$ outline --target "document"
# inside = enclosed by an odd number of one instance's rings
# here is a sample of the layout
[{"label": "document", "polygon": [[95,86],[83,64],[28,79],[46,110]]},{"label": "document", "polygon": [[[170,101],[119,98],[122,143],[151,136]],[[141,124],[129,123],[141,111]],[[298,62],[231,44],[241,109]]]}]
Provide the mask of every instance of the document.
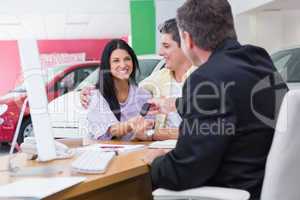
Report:
[{"label": "document", "polygon": [[157,141],[150,144],[149,145],[148,147],[151,148],[166,149],[174,149],[176,145],[177,141],[178,140],[165,140],[163,141]]},{"label": "document", "polygon": [[145,145],[125,145],[107,144],[95,144],[93,145],[87,146],[85,147],[77,148],[76,152],[78,153],[82,153],[88,150],[97,150],[105,152],[108,152],[113,151],[117,153],[118,154],[128,153],[131,152],[141,150],[145,148]]},{"label": "document", "polygon": [[48,178],[26,178],[22,180],[0,186],[0,199],[32,199],[32,200],[44,198],[82,182],[87,178],[83,177],[58,177],[50,178],[46,177]]}]

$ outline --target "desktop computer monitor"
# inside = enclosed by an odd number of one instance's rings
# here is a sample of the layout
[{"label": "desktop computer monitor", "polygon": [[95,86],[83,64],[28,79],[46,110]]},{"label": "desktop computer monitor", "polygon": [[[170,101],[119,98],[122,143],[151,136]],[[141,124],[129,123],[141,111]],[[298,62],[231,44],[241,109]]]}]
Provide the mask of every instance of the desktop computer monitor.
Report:
[{"label": "desktop computer monitor", "polygon": [[22,39],[18,41],[18,45],[21,63],[27,94],[30,110],[31,119],[32,121],[37,148],[38,157],[40,161],[45,161],[52,160],[56,158],[56,153],[50,118],[48,111],[48,102],[45,85],[42,73],[42,70],[39,57],[39,53],[37,43],[35,39]]}]

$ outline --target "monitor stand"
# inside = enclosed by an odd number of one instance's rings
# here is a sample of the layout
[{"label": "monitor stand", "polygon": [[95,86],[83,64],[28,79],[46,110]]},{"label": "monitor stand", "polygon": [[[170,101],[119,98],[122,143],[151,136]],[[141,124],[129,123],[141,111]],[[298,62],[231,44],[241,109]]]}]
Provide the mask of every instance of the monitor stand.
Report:
[{"label": "monitor stand", "polygon": [[54,176],[62,173],[63,172],[62,167],[58,166],[43,166],[41,167],[21,167],[23,168],[18,167],[10,168],[9,170],[9,174],[11,177],[24,176],[28,176],[32,177],[35,176]]},{"label": "monitor stand", "polygon": [[12,177],[21,176],[52,176],[57,175],[63,172],[63,167],[59,166],[49,166],[29,167],[22,167],[14,166],[13,163],[14,158],[18,155],[14,154],[14,150],[17,144],[17,139],[19,134],[19,130],[21,125],[21,122],[23,118],[28,100],[29,99],[25,99],[22,106],[18,121],[17,127],[14,136],[11,146],[8,159],[8,169],[4,171],[8,171],[10,176]]}]

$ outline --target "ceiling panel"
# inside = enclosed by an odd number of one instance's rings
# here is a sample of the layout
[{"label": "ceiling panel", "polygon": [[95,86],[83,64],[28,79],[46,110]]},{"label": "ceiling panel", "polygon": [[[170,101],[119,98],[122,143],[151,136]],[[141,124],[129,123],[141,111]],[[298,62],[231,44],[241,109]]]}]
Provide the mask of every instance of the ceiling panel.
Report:
[{"label": "ceiling panel", "polygon": [[6,27],[0,26],[0,39],[3,38],[1,39],[8,40],[13,40],[14,39],[5,28]]},{"label": "ceiling panel", "polygon": [[1,28],[3,30],[5,30],[4,33],[6,32],[10,38],[23,38],[29,35],[26,35],[23,27],[19,25],[2,25]]},{"label": "ceiling panel", "polygon": [[82,38],[82,39],[86,38],[85,35],[86,30],[87,28],[87,24],[83,25],[85,24],[81,24],[77,25],[71,25],[65,26],[65,33],[64,38],[75,39],[77,39]]},{"label": "ceiling panel", "polygon": [[44,16],[40,15],[27,14],[20,17],[22,20],[21,19],[22,25],[23,27],[25,32],[28,32],[28,34],[32,34],[35,38],[45,38],[46,36],[46,29],[44,21]]},{"label": "ceiling panel", "polygon": [[124,14],[101,14],[103,15],[97,14],[99,15],[94,15],[92,20],[88,27],[87,34],[90,35],[98,35],[102,37],[109,37],[109,36],[113,37],[117,37],[127,35],[129,34],[130,18],[128,15]]},{"label": "ceiling panel", "polygon": [[81,38],[86,38],[121,37],[129,34],[130,30],[129,0],[112,0],[108,1],[104,0],[89,0],[85,1],[79,0],[28,0],[24,1],[16,0],[0,0],[0,40],[4,40],[19,39],[16,37],[26,37],[29,35],[38,39],[58,39]]},{"label": "ceiling panel", "polygon": [[272,2],[261,7],[260,10],[283,10],[296,9],[300,9],[300,1],[298,0],[276,0]]},{"label": "ceiling panel", "polygon": [[97,13],[101,12],[106,13],[112,12],[117,13],[129,13],[129,0],[86,0],[88,1],[76,0],[28,0],[24,1],[20,0],[1,0],[0,13],[13,14],[29,14],[27,13],[36,14],[42,14],[65,13],[63,14],[70,13]]},{"label": "ceiling panel", "polygon": [[81,25],[86,24],[86,26],[89,22],[92,16],[89,14],[68,14],[66,17],[66,24],[69,25],[74,25],[83,24]]},{"label": "ceiling panel", "polygon": [[84,1],[74,0],[76,1],[72,1],[72,6],[69,6],[68,8],[69,13],[85,13],[87,12],[92,14],[93,13],[123,13],[128,14],[129,12],[129,0],[108,0],[110,1],[102,0],[92,0]]},{"label": "ceiling panel", "polygon": [[66,16],[63,14],[58,14],[54,15],[52,14],[44,17],[44,20],[46,36],[47,39],[55,39],[64,38],[65,30],[65,24]]}]

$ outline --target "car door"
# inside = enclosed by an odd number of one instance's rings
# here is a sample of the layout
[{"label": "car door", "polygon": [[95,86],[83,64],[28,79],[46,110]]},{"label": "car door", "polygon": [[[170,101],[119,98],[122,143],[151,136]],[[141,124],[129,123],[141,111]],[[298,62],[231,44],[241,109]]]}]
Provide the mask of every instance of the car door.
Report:
[{"label": "car door", "polygon": [[296,88],[300,89],[300,60],[299,56],[300,52],[300,48],[294,48],[296,49],[291,49],[280,51],[272,55],[272,59],[276,68],[283,78],[287,83],[289,88],[292,89],[296,89]]},{"label": "car door", "polygon": [[[79,137],[85,134],[87,126],[86,116],[87,110],[82,107],[80,101],[80,91],[84,86],[89,85],[95,85],[98,79],[98,75],[99,71],[95,70],[83,81],[79,81],[78,87],[72,91],[62,95],[49,103],[48,108],[50,115],[52,123],[53,132],[55,137],[66,137],[70,138],[75,137]],[[81,75],[81,77],[85,77],[88,74],[77,75],[79,80]]]}]

